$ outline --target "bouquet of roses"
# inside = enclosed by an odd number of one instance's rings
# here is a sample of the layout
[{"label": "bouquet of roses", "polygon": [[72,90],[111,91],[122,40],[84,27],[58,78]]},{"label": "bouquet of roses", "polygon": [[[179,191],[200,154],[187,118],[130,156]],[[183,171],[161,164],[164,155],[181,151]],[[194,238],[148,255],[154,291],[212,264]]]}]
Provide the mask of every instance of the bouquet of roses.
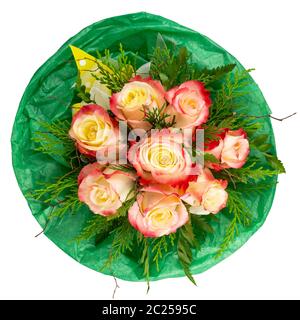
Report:
[{"label": "bouquet of roses", "polygon": [[[137,250],[147,282],[153,262],[159,272],[160,261],[166,253],[172,252],[178,256],[178,260],[189,279],[194,282],[190,268],[194,251],[199,251],[203,237],[214,232],[210,222],[218,220],[218,215],[223,214],[233,217],[226,229],[225,238],[216,252],[217,257],[221,255],[238,232],[238,225],[251,225],[251,212],[243,199],[243,194],[252,188],[258,192],[271,186],[267,179],[285,171],[284,167],[274,154],[266,136],[255,134],[262,124],[259,117],[236,112],[241,97],[248,94],[249,70],[238,70],[234,64],[219,66],[213,69],[199,69],[193,63],[192,56],[185,47],[168,47],[159,34],[158,41],[149,60],[141,65],[137,54],[126,53],[121,45],[119,54],[111,54],[108,50],[102,53],[89,54],[78,48],[71,46],[78,70],[78,80],[75,86],[75,96],[72,105],[73,118],[70,124],[69,120],[43,124],[45,130],[37,132],[33,139],[38,145],[38,150],[61,158],[71,166],[70,172],[61,177],[57,181],[34,192],[35,199],[55,202],[49,218],[61,217],[70,209],[80,215],[80,206],[87,206],[93,215],[76,240],[83,241],[94,237],[96,244],[111,236],[110,253],[102,270],[109,269],[122,253]],[[268,167],[259,165],[262,158],[267,159]]]}]

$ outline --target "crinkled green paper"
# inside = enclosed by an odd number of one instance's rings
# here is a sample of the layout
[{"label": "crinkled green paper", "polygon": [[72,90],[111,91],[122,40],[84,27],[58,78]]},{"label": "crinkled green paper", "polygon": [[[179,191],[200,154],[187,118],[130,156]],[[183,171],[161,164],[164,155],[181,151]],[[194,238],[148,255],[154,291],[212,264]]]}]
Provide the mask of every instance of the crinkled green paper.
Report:
[{"label": "crinkled green paper", "polygon": [[[194,62],[201,68],[206,67],[210,68],[230,63],[237,63],[238,69],[244,69],[237,60],[222,48],[206,37],[196,32],[164,18],[146,13],[138,13],[105,19],[86,28],[65,43],[34,75],[23,96],[16,117],[11,140],[12,144],[13,167],[20,187],[27,200],[33,215],[45,231],[45,235],[66,253],[82,264],[98,272],[108,257],[112,238],[108,238],[96,246],[94,239],[77,244],[73,239],[80,234],[92,214],[85,206],[75,214],[67,214],[61,219],[53,219],[46,225],[47,217],[52,209],[38,201],[30,199],[27,195],[30,191],[37,189],[40,182],[53,181],[55,177],[59,177],[70,170],[59,160],[35,151],[35,146],[31,139],[38,128],[38,122],[43,121],[51,122],[57,119],[66,119],[71,118],[71,112],[70,105],[73,98],[73,86],[77,76],[77,69],[68,45],[72,44],[88,52],[101,51],[108,48],[113,52],[117,52],[121,41],[125,49],[132,52],[138,52],[143,59],[147,60],[155,45],[158,33],[162,34],[165,39],[176,43],[178,47],[185,46],[193,55]],[[191,269],[193,274],[201,273],[214,265],[241,247],[264,222],[271,207],[275,191],[275,186],[262,194],[250,197],[245,194],[245,198],[254,215],[253,224],[248,228],[240,227],[240,232],[226,252],[220,258],[215,259],[216,253],[223,239],[229,221],[225,214],[219,214],[220,223],[214,222],[215,233],[207,235],[201,246],[201,251],[194,253],[194,259]],[[142,267],[137,263],[139,261],[135,251],[120,257],[106,273],[113,272],[114,276],[123,279],[133,281],[144,280]],[[177,253],[172,251],[166,254],[161,264],[161,271],[157,272],[155,266],[151,269],[151,281],[165,278],[185,276],[177,258]],[[251,94],[243,98],[244,111],[251,115],[265,115],[271,112],[258,87],[253,80],[250,88]],[[269,135],[275,151],[275,145],[272,127],[268,118],[263,118],[264,126],[261,132]]]}]

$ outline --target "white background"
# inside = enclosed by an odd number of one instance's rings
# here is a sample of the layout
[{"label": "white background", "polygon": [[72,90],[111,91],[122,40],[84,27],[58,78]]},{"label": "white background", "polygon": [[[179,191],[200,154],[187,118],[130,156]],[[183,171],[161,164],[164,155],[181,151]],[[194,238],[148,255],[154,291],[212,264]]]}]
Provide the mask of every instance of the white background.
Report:
[{"label": "white background", "polygon": [[[140,11],[159,14],[207,35],[237,57],[244,66],[257,68],[253,76],[260,86],[275,116],[283,116],[299,110],[300,45],[299,38],[300,22],[299,18],[300,0],[270,1],[254,0],[250,1],[230,0],[185,1],[148,0],[75,1],[60,0],[44,1],[32,0],[22,1],[10,0],[1,3],[0,24],[0,95],[0,128],[1,132],[0,193],[0,299],[110,299],[114,288],[114,280],[84,267],[70,258],[43,235],[35,240],[34,235],[40,231],[16,183],[11,164],[10,136],[13,122],[20,98],[34,71],[69,38],[91,23],[111,16]],[[299,158],[299,132],[300,124],[299,115],[283,122],[273,122],[276,136],[279,157],[285,162],[287,175],[281,176],[272,210],[265,224],[244,247],[223,262],[203,274],[196,276],[198,287],[194,287],[187,279],[170,279],[152,283],[150,293],[146,295],[146,286],[142,283],[132,283],[119,280],[120,287],[115,297],[119,299],[300,299],[300,261]]]}]

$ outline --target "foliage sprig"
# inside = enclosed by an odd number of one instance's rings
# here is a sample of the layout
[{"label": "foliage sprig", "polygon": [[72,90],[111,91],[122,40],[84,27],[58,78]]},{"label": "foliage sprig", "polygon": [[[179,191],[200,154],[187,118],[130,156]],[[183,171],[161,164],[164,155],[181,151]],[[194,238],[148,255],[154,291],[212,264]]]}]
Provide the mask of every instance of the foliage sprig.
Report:
[{"label": "foliage sprig", "polygon": [[99,61],[102,63],[97,62],[97,72],[93,73],[93,76],[113,92],[119,92],[123,87],[133,76],[136,72],[136,68],[133,62],[130,60],[123,47],[121,43],[119,49],[119,54],[116,60],[113,59],[109,50],[105,50],[103,57],[99,52]]},{"label": "foliage sprig", "polygon": [[58,120],[53,122],[49,123],[45,121],[41,121],[37,124],[39,124],[40,130],[36,131],[32,139],[36,144],[35,150],[42,153],[53,156],[57,156],[62,157],[65,159],[70,159],[71,155],[75,150],[74,143],[71,139],[68,134],[70,127],[70,121],[66,120]]},{"label": "foliage sprig", "polygon": [[229,217],[233,217],[232,218],[226,230],[224,238],[217,252],[216,257],[217,258],[223,255],[223,254],[228,248],[238,234],[239,232],[239,226],[241,225],[245,227],[249,226],[252,220],[252,215],[250,210],[247,206],[245,202],[241,193],[237,191],[232,190],[228,189],[229,195],[227,203],[227,208]]},{"label": "foliage sprig", "polygon": [[151,124],[152,128],[162,130],[160,129],[172,127],[176,124],[176,120],[175,116],[169,116],[171,115],[165,112],[166,108],[166,104],[165,103],[162,107],[158,108],[153,108],[152,110],[148,110],[146,113],[145,117],[145,121]]}]

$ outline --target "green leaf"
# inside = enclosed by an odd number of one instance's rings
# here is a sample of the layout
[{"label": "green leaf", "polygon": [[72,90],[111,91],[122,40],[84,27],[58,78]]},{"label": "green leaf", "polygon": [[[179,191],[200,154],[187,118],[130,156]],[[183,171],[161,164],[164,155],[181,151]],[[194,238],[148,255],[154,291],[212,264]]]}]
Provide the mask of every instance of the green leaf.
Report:
[{"label": "green leaf", "polygon": [[150,73],[151,77],[161,81],[166,89],[169,89],[186,81],[190,80],[193,70],[188,62],[189,58],[189,54],[186,48],[183,47],[177,50],[170,51],[164,41],[164,45],[159,45],[155,48],[153,53],[150,57],[151,62]]},{"label": "green leaf", "polygon": [[205,163],[219,163],[219,161],[214,155],[207,152],[205,152],[204,155],[204,159]]},{"label": "green leaf", "polygon": [[[244,184],[262,181],[267,179],[268,178],[276,176],[281,173],[282,168],[279,167],[270,169],[261,167],[256,167],[256,163],[254,162],[249,165],[241,168],[239,169],[227,169],[223,170],[223,172],[216,174],[235,183],[246,183]],[[279,164],[278,162],[278,166],[280,166]]]},{"label": "green leaf", "polygon": [[269,154],[265,154],[265,155],[267,158],[268,162],[271,166],[275,170],[279,173],[277,174],[286,173],[285,167],[284,166],[282,162],[276,156]]},{"label": "green leaf", "polygon": [[168,89],[189,80],[198,80],[206,84],[209,84],[219,79],[233,70],[236,64],[230,64],[223,66],[219,66],[212,69],[204,69],[197,71],[195,66],[190,61],[190,56],[191,56],[186,47],[180,47],[178,50],[174,49],[171,53],[161,35],[159,35],[156,48],[151,56],[151,62],[150,75],[155,79],[161,80],[164,86]]},{"label": "green leaf", "polygon": [[229,65],[219,66],[217,67],[212,69],[208,69],[206,68],[199,71],[195,73],[194,78],[195,79],[205,83],[205,85],[208,85],[220,79],[224,76],[232,71],[236,66],[236,64],[227,64]]},{"label": "green leaf", "polygon": [[177,248],[178,258],[186,275],[191,282],[195,285],[196,285],[196,283],[191,273],[190,268],[193,259],[192,254],[192,249],[190,248],[195,248],[197,245],[196,239],[193,230],[191,223],[188,223],[182,227],[178,230],[178,235]]},{"label": "green leaf", "polygon": [[266,134],[262,134],[260,135],[251,141],[251,144],[255,145],[253,146],[258,146],[262,144],[264,144],[268,141],[269,137],[270,136]]},{"label": "green leaf", "polygon": [[184,64],[188,61],[189,57],[189,53],[186,47],[181,47],[179,50],[178,59],[178,63],[182,65],[183,64]]},{"label": "green leaf", "polygon": [[168,76],[167,75],[163,73],[159,73],[159,77],[163,85],[167,85],[167,84],[169,80]]},{"label": "green leaf", "polygon": [[211,215],[206,216],[209,222],[210,220],[215,222],[219,222],[219,217],[218,219],[217,215],[213,214],[209,214]]},{"label": "green leaf", "polygon": [[197,215],[193,215],[193,213],[191,216],[191,220],[194,230],[200,232],[198,231],[202,232],[201,231],[205,233],[213,234],[214,232],[214,230],[205,219],[205,217]]},{"label": "green leaf", "polygon": [[258,145],[256,146],[258,150],[262,152],[266,152],[268,151],[273,147],[272,144],[266,143],[264,144]]},{"label": "green leaf", "polygon": [[158,32],[156,43],[156,48],[160,48],[162,50],[167,50],[167,46],[161,34],[159,33]]}]

